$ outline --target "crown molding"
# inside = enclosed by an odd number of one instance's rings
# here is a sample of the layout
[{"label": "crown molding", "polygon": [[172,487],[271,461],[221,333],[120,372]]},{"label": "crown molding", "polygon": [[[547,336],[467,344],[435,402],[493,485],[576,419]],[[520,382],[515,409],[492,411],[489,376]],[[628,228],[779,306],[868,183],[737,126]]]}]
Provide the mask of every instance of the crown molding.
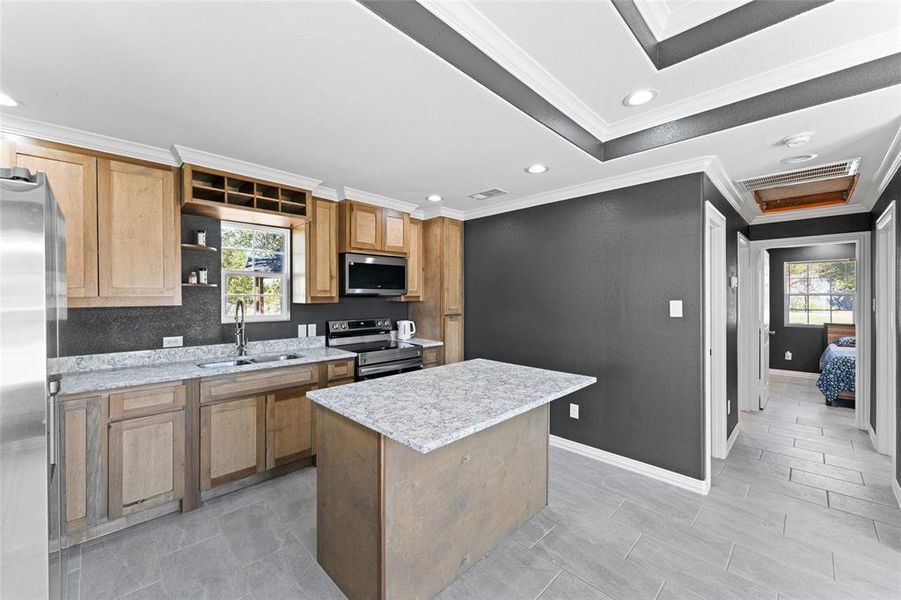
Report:
[{"label": "crown molding", "polygon": [[348,187],[339,187],[337,190],[338,199],[345,199],[354,200],[403,212],[412,213],[417,209],[419,205],[405,202],[370,192]]},{"label": "crown molding", "polygon": [[449,2],[438,0],[418,0],[420,4],[506,70],[568,116],[598,139],[604,139],[609,133],[609,124],[576,95],[552,75],[537,61],[486,17],[468,0]]},{"label": "crown molding", "polygon": [[749,224],[756,225],[768,223],[810,219],[824,217],[845,215],[865,212],[869,212],[870,208],[862,204],[850,204],[806,209],[767,214],[762,214],[754,218]]},{"label": "crown molding", "polygon": [[753,202],[748,200],[737,188],[732,180],[727,174],[719,158],[715,156],[708,156],[704,171],[708,178],[736,211],[748,224],[760,214],[759,209]]},{"label": "crown molding", "polygon": [[434,206],[429,206],[421,207],[413,212],[411,216],[418,219],[425,220],[438,217],[444,217],[462,221],[465,217],[465,212],[460,210],[438,205]]},{"label": "crown molding", "polygon": [[323,186],[318,186],[311,191],[312,195],[315,197],[335,201],[339,201],[338,193],[336,189]]},{"label": "crown molding", "polygon": [[172,144],[172,154],[179,160],[179,164],[186,163],[223,171],[305,189],[314,189],[322,182],[320,180],[273,168],[184,146]]},{"label": "crown molding", "polygon": [[[671,10],[668,2],[659,0],[634,0],[635,6],[644,18],[647,25],[657,41],[661,41],[686,31],[703,23],[707,22],[748,2],[749,0],[713,3],[703,3],[693,0],[681,3],[677,8]],[[704,8],[708,9],[706,14],[698,14]]]},{"label": "crown molding", "polygon": [[693,173],[704,172],[714,157],[702,156],[665,165],[656,166],[606,178],[540,193],[517,199],[513,199],[465,211],[464,220],[475,219],[580,197]]},{"label": "crown molding", "polygon": [[82,130],[12,115],[5,111],[0,116],[0,130],[7,134],[31,137],[93,150],[171,166],[178,166],[178,162],[170,150]]},{"label": "crown molding", "polygon": [[872,197],[864,199],[864,203],[869,203],[871,209],[878,200],[901,166],[901,127],[899,127],[881,163],[874,176],[877,186],[876,192]]}]

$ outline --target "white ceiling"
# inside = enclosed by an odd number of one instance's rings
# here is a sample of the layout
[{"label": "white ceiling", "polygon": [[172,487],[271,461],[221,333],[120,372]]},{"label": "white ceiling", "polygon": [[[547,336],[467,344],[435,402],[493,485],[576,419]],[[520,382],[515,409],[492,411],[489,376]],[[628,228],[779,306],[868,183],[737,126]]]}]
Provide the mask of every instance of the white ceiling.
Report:
[{"label": "white ceiling", "polygon": [[751,1],[749,0],[635,0],[636,5],[652,33],[658,41],[666,39],[699,25]]},{"label": "white ceiling", "polygon": [[[789,154],[777,141],[796,131],[816,130],[814,141],[802,150],[821,154],[816,163],[862,155],[861,179],[850,210],[861,210],[875,203],[883,161],[901,124],[901,85],[601,164],[488,91],[351,0],[312,2],[128,2],[4,2],[0,7],[0,89],[17,99],[21,106],[0,112],[0,125],[8,130],[54,130],[22,119],[31,119],[166,149],[175,144],[322,180],[324,186],[351,188],[434,209],[423,197],[436,192],[445,198],[441,206],[475,215],[504,210],[529,197],[538,202],[568,188],[583,189],[672,165],[701,160],[722,172],[722,188],[731,180],[788,169],[778,161]],[[895,3],[836,2],[657,73],[616,12],[605,2],[527,2],[485,2],[440,4],[449,11],[462,8],[496,33],[514,43],[514,59],[545,74],[544,86],[559,84],[589,117],[607,124],[607,137],[717,105],[756,86],[770,89],[901,50],[901,6]],[[643,109],[625,109],[620,102],[625,93],[644,85],[660,89],[660,98]],[[478,203],[465,196],[494,186],[510,194]],[[547,163],[551,170],[542,176],[526,175],[522,168],[534,162]],[[755,206],[744,206],[747,218],[757,215]]]}]

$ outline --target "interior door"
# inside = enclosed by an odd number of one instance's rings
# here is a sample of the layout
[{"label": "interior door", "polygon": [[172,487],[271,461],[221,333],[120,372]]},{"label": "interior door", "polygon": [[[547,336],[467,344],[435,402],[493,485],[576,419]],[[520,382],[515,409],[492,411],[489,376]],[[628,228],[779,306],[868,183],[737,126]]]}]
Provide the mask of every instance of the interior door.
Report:
[{"label": "interior door", "polygon": [[759,315],[758,320],[759,354],[758,397],[760,410],[764,409],[768,401],[770,392],[769,372],[770,366],[770,338],[774,332],[770,330],[770,308],[769,304],[770,290],[770,257],[768,251],[762,249],[758,266],[758,288],[759,292],[758,305]]}]

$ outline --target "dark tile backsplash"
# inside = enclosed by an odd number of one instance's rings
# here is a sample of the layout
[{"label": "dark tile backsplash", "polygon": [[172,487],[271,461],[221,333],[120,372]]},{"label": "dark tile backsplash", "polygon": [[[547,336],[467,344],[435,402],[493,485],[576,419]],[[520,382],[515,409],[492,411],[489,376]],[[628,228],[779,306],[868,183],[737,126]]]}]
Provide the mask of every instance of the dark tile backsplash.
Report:
[{"label": "dark tile backsplash", "polygon": [[[229,342],[233,341],[234,325],[220,323],[220,288],[200,288],[184,287],[181,306],[69,309],[67,321],[61,324],[61,355],[65,356],[161,348],[163,336],[184,336],[184,345],[188,346]],[[396,320],[408,318],[407,304],[371,297],[342,298],[338,304],[309,305],[291,304],[291,321],[247,324],[247,341],[283,338],[297,336],[297,325],[315,323],[318,334],[323,335],[326,320],[365,317],[389,317]],[[186,250],[182,254],[182,281],[187,280],[188,273],[201,267],[209,269],[209,282],[220,282],[220,254]],[[220,221],[211,218],[186,215],[182,217],[182,242],[193,242],[196,229],[206,229],[208,245],[220,247]]]}]

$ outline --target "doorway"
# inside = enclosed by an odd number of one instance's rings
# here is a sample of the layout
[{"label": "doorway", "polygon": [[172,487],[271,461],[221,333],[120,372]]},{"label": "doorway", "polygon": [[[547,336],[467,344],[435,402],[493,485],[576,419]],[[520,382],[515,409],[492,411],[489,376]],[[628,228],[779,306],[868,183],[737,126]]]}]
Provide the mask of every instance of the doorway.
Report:
[{"label": "doorway", "polygon": [[897,361],[896,351],[897,317],[895,312],[896,300],[895,294],[896,286],[896,230],[895,205],[893,202],[876,221],[875,256],[875,330],[876,362],[875,366],[876,438],[874,445],[880,453],[892,456],[894,466],[897,473],[896,434],[896,405],[895,388]]},{"label": "doorway", "polygon": [[709,426],[705,436],[707,448],[707,461],[706,478],[710,479],[710,457],[725,458],[728,452],[727,443],[727,418],[730,408],[727,404],[726,361],[727,284],[726,277],[726,218],[708,201],[705,205],[705,275],[704,279],[705,311],[705,419]]}]

